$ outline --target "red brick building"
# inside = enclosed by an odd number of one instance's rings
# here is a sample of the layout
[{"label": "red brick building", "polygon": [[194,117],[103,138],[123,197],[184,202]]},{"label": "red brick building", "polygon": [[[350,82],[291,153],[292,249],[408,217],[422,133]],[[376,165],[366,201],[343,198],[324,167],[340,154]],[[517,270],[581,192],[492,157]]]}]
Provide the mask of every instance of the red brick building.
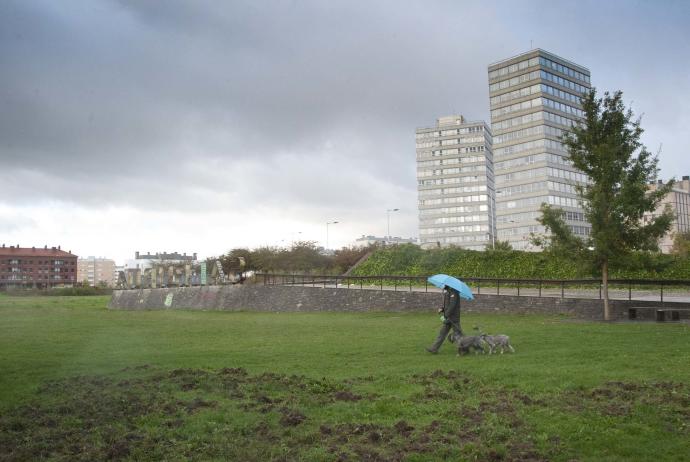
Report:
[{"label": "red brick building", "polygon": [[0,290],[10,288],[45,288],[69,286],[73,286],[77,280],[77,256],[69,252],[62,251],[60,247],[26,248],[12,246],[6,247],[4,243],[0,249]]}]

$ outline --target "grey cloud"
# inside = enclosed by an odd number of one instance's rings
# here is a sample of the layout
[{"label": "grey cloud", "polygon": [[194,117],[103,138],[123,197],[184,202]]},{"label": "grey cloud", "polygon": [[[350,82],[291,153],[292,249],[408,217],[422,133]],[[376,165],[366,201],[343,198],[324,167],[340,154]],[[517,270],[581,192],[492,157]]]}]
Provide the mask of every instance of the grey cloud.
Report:
[{"label": "grey cloud", "polygon": [[[458,111],[473,119],[488,118],[487,63],[525,50],[533,37],[536,45],[583,62],[605,88],[617,88],[615,73],[626,65],[613,65],[608,54],[598,55],[593,49],[608,50],[606,42],[617,31],[603,31],[604,18],[583,19],[584,6],[554,8],[549,3],[476,5],[450,2],[324,2],[158,2],[106,1],[80,3],[22,2],[0,4],[0,193],[12,203],[56,199],[94,207],[115,203],[169,210],[213,210],[234,202],[240,209],[278,198],[323,211],[327,204],[349,210],[370,208],[369,200],[394,201],[399,196],[414,198],[414,127],[432,124],[437,116]],[[651,107],[657,97],[670,97],[674,89],[653,93],[630,77],[630,97]],[[678,97],[668,108],[675,118],[687,107]],[[689,37],[684,28],[671,27],[677,44]],[[618,55],[633,56],[636,47],[615,47]],[[665,144],[673,153],[686,139]],[[650,125],[655,128],[668,123],[663,116]],[[687,90],[680,78],[675,84]]]}]

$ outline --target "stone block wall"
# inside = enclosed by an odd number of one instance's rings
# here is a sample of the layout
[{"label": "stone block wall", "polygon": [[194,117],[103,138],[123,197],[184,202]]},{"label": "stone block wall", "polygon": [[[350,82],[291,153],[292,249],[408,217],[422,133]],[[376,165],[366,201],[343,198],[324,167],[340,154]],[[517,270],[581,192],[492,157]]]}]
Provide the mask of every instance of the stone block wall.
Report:
[{"label": "stone block wall", "polygon": [[[435,312],[442,302],[442,297],[438,292],[428,293],[423,292],[364,290],[355,289],[268,285],[233,285],[161,289],[122,290],[114,291],[108,308],[129,310],[146,309],[182,309],[275,312],[319,311],[361,312],[374,311],[405,312]],[[462,312],[467,313],[526,314],[542,314],[546,315],[561,314],[584,319],[599,320],[603,318],[603,301],[596,299],[587,299],[544,297],[492,295],[477,295],[475,301],[462,303]],[[628,308],[638,306],[653,307],[662,305],[658,302],[649,302],[614,300],[612,306],[615,319],[628,319]],[[665,309],[674,306],[688,308],[687,304],[664,303]],[[651,313],[655,310],[645,310]]]}]

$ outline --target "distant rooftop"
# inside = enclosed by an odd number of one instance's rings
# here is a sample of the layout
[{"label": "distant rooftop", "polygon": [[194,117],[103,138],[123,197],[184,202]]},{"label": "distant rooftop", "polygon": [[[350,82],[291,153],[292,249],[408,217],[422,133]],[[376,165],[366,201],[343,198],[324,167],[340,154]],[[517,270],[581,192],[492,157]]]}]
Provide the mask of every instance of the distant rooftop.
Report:
[{"label": "distant rooftop", "polygon": [[483,125],[490,130],[490,126],[483,120],[477,120],[469,121],[465,119],[463,115],[450,115],[448,116],[443,116],[436,119],[436,123],[434,126],[426,127],[417,127],[415,131],[432,130],[451,125],[454,126]]},{"label": "distant rooftop", "polygon": [[586,71],[587,73],[591,73],[590,72],[589,68],[566,59],[560,56],[542,49],[541,48],[537,48],[509,57],[489,64],[489,68],[508,61],[512,60],[521,56],[536,52],[543,54],[548,55],[568,64],[579,68]]},{"label": "distant rooftop", "polygon": [[33,247],[27,248],[16,246],[7,246],[4,243],[0,248],[0,256],[29,256],[52,257],[77,257],[69,251],[65,251],[61,250],[60,246],[48,248],[47,246],[40,248]]},{"label": "distant rooftop", "polygon": [[182,260],[195,261],[197,258],[197,253],[193,253],[192,255],[187,255],[187,253],[181,254],[178,252],[169,253],[165,252],[158,252],[152,255],[149,251],[147,254],[142,254],[141,255],[139,251],[135,251],[135,259],[162,260]]}]

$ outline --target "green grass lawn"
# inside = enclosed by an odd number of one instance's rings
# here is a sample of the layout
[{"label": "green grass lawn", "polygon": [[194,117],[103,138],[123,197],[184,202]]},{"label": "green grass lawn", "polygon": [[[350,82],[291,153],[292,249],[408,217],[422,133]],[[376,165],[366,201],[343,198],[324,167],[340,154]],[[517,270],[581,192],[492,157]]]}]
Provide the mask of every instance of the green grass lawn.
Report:
[{"label": "green grass lawn", "polygon": [[179,311],[106,311],[107,297],[0,297],[0,460],[76,460],[565,460],[687,460],[690,449],[690,339],[687,324],[624,323],[610,324],[578,321],[561,317],[517,316],[462,316],[465,331],[478,324],[485,332],[510,334],[516,354],[458,356],[448,343],[437,356],[424,352],[440,325],[436,314],[352,313],[247,313]]}]

